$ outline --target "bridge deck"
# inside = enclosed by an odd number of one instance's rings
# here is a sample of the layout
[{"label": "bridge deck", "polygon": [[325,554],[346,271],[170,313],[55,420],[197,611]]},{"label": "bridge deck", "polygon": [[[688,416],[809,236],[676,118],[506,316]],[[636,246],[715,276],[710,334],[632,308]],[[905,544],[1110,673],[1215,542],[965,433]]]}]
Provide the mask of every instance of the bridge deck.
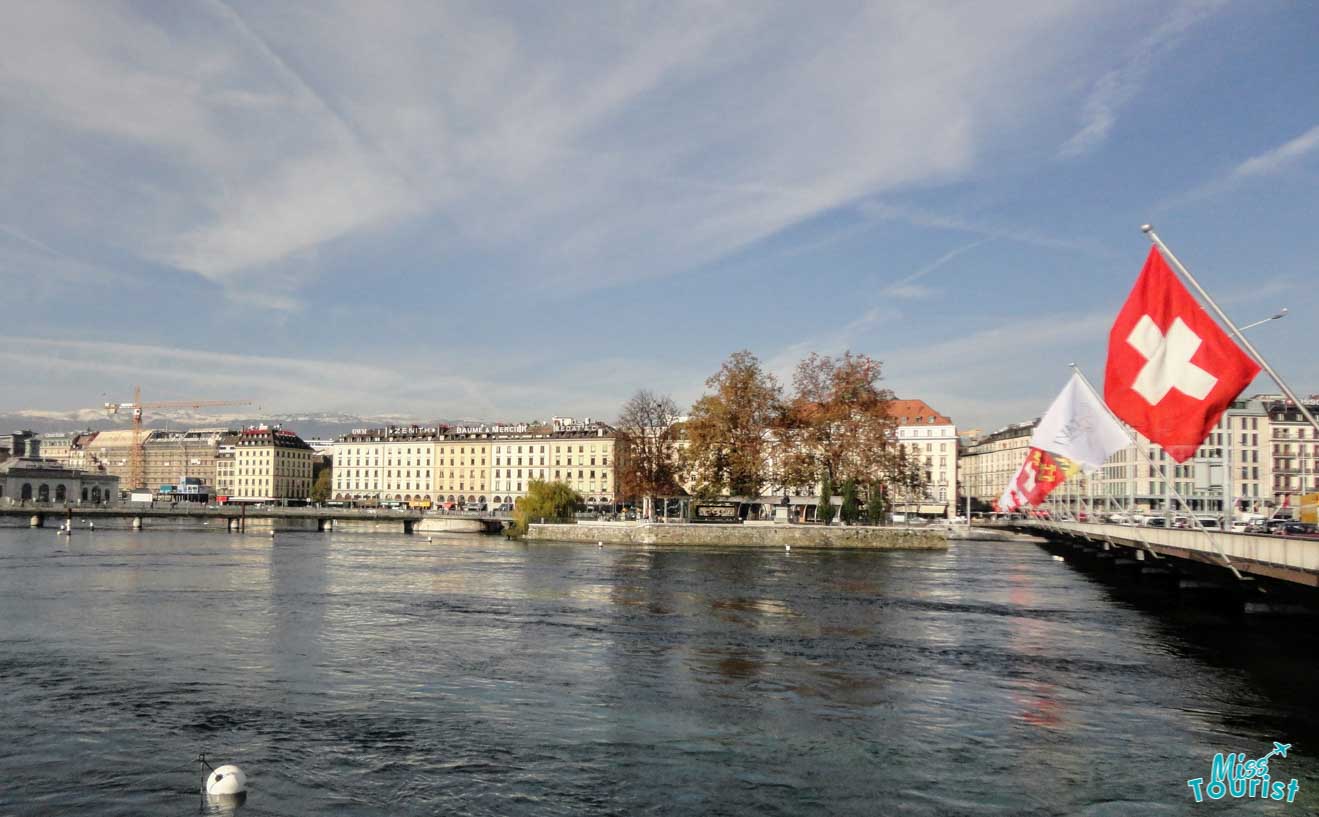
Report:
[{"label": "bridge deck", "polygon": [[1240,572],[1266,576],[1312,587],[1319,587],[1319,539],[1223,532],[1086,523],[1030,521],[1014,525],[1016,529],[1046,535],[1051,532],[1098,542],[1107,542],[1113,546],[1148,550],[1164,555],[1218,565],[1224,564],[1220,554],[1226,556]]}]

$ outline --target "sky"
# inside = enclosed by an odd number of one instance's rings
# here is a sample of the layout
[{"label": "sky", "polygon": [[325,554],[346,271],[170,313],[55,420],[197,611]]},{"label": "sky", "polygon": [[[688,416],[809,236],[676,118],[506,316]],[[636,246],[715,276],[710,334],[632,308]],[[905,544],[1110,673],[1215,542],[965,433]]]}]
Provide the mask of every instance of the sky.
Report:
[{"label": "sky", "polygon": [[146,400],[249,399],[269,413],[307,411],[504,420],[583,414],[609,420],[639,387],[691,404],[728,354],[748,348],[786,384],[801,357],[852,350],[884,361],[884,384],[902,398],[922,398],[963,427],[993,428],[1042,414],[1076,363],[1100,384],[1109,327],[1149,251],[1139,225],[1149,221],[1235,320],[1245,324],[1289,307],[1289,317],[1252,329],[1252,341],[1299,393],[1319,392],[1319,229],[1319,5],[1198,2],[627,3],[85,2],[3,0],[0,7],[0,273],[7,305],[0,323],[0,411],[80,409],[128,399],[139,382]]}]

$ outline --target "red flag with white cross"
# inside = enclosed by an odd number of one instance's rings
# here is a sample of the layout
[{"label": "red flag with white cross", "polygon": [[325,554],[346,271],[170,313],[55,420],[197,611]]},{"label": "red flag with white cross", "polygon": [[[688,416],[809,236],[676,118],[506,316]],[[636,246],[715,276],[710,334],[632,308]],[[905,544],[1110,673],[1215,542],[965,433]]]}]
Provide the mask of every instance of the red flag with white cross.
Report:
[{"label": "red flag with white cross", "polygon": [[1157,249],[1152,248],[1141,273],[1110,331],[1104,398],[1115,414],[1151,440],[1159,444],[1180,464],[1194,455],[1230,403],[1253,381],[1260,369],[1205,311],[1173,273]]}]

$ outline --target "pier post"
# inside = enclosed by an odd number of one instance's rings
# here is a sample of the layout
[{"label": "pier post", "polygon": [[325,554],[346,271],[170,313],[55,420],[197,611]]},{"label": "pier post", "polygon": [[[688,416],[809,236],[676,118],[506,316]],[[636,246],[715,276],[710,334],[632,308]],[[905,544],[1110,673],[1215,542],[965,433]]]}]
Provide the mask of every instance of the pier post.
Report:
[{"label": "pier post", "polygon": [[140,516],[135,516],[132,520],[131,526],[133,530],[141,530],[143,526],[143,518]]},{"label": "pier post", "polygon": [[409,535],[413,534],[414,530],[414,524],[413,520],[404,519],[403,522],[403,530],[405,534]]}]

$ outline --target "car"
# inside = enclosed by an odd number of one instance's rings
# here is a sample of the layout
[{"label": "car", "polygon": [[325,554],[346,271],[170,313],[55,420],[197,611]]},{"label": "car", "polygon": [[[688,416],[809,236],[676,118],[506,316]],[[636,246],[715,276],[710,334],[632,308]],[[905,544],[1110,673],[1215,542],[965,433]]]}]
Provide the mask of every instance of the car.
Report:
[{"label": "car", "polygon": [[1319,538],[1319,531],[1314,524],[1293,522],[1288,521],[1286,524],[1275,526],[1272,531],[1273,535],[1282,536],[1310,538]]},{"label": "car", "polygon": [[1148,517],[1144,522],[1144,526],[1151,527],[1156,527],[1160,528],[1167,527],[1167,520],[1163,517],[1153,516],[1155,517]]}]

